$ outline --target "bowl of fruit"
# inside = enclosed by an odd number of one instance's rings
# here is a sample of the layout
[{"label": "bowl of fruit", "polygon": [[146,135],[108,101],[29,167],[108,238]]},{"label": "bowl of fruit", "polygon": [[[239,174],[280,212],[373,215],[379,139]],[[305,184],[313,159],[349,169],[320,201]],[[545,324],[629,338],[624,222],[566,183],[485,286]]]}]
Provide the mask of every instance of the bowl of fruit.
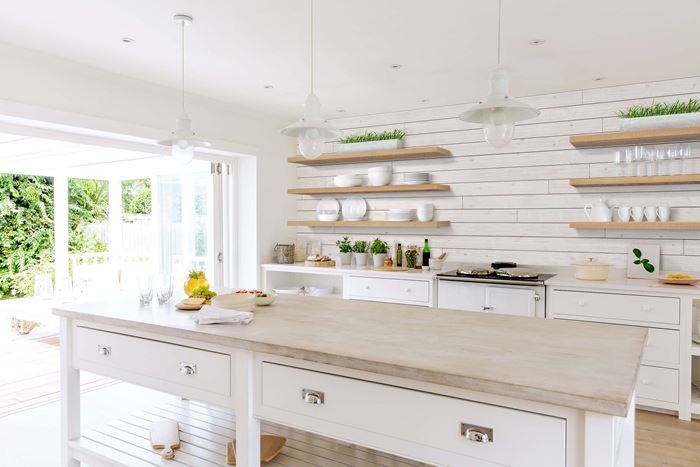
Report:
[{"label": "bowl of fruit", "polygon": [[676,273],[659,276],[658,280],[663,283],[677,285],[691,285],[700,282],[700,278],[692,276],[687,274]]},{"label": "bowl of fruit", "polygon": [[255,304],[258,306],[267,306],[273,303],[278,295],[272,291],[265,291],[254,289],[240,289],[235,292],[237,294],[244,294],[253,296],[255,299]]}]

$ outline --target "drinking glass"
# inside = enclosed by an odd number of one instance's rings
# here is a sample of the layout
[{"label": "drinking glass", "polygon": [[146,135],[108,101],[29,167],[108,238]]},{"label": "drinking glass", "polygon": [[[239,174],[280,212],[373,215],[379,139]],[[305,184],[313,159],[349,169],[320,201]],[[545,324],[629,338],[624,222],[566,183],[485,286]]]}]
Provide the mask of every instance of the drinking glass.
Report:
[{"label": "drinking glass", "polygon": [[680,167],[681,162],[679,156],[679,149],[677,145],[672,145],[667,152],[667,157],[669,161],[669,175],[676,175],[681,173],[681,165]]},{"label": "drinking glass", "polygon": [[690,173],[689,161],[690,153],[690,144],[681,144],[678,148],[678,154],[680,162],[680,174]]},{"label": "drinking glass", "polygon": [[139,300],[141,304],[146,305],[151,303],[153,296],[153,280],[151,276],[142,276],[139,280],[139,290],[138,288],[139,296]]},{"label": "drinking glass", "polygon": [[171,298],[173,294],[173,279],[172,275],[168,274],[162,274],[158,276],[157,287],[157,291],[156,293],[159,304],[163,304],[168,302]]},{"label": "drinking glass", "polygon": [[645,175],[650,176],[657,175],[656,168],[657,170],[656,161],[656,148],[653,146],[645,146],[644,148],[643,159],[645,167]]},{"label": "drinking glass", "polygon": [[664,147],[659,146],[656,151],[655,157],[656,163],[656,171],[657,175],[669,175],[668,161],[667,154],[667,149],[663,148]]},{"label": "drinking glass", "polygon": [[634,147],[626,147],[624,154],[624,171],[623,176],[633,176],[635,173],[634,157],[635,151]]},{"label": "drinking glass", "polygon": [[635,146],[635,150],[633,158],[634,163],[635,167],[635,171],[634,175],[638,176],[642,176],[646,175],[646,170],[644,157],[645,157],[645,146]]}]

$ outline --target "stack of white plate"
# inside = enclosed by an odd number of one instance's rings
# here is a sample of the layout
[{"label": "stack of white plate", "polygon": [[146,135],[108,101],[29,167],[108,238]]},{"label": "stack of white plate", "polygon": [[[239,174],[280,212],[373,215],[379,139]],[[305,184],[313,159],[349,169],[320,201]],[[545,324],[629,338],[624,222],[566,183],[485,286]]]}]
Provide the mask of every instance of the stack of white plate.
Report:
[{"label": "stack of white plate", "polygon": [[416,213],[416,209],[395,208],[388,211],[387,220],[392,221],[411,221],[415,219]]},{"label": "stack of white plate", "polygon": [[367,206],[366,201],[362,198],[355,197],[353,198],[349,198],[343,201],[342,208],[343,220],[350,221],[358,221],[363,220],[367,210]]},{"label": "stack of white plate", "polygon": [[334,177],[334,182],[335,186],[340,187],[350,187],[361,186],[363,182],[363,177],[360,175],[348,174],[339,175]]},{"label": "stack of white plate", "polygon": [[405,184],[410,185],[426,184],[430,182],[430,174],[423,172],[417,172],[415,173],[405,173],[404,178]]}]

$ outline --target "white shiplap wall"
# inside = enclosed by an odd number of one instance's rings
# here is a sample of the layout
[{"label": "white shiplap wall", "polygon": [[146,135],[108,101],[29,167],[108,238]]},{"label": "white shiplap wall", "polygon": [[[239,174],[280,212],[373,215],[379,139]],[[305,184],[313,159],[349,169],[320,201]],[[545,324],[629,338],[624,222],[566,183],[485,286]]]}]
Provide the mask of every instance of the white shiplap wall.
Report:
[{"label": "white shiplap wall", "polygon": [[[579,189],[569,186],[569,178],[614,175],[613,148],[577,150],[569,144],[569,135],[617,130],[619,122],[614,112],[633,104],[700,97],[700,77],[535,96],[521,99],[541,110],[541,115],[516,127],[515,139],[505,148],[495,149],[484,142],[482,130],[456,117],[472,104],[457,105],[338,119],[331,121],[346,134],[362,133],[368,130],[403,128],[407,131],[405,146],[437,145],[450,149],[454,158],[393,162],[394,183],[401,183],[406,172],[429,171],[433,181],[451,185],[451,192],[419,194],[364,195],[370,210],[370,218],[384,219],[386,210],[393,207],[413,207],[420,202],[432,202],[436,209],[436,218],[452,221],[451,227],[442,229],[366,229],[300,228],[297,233],[299,242],[321,242],[325,253],[335,252],[335,240],[345,234],[355,239],[369,239],[379,236],[391,242],[422,244],[423,237],[429,237],[434,251],[448,251],[450,261],[487,262],[494,260],[513,260],[526,265],[568,265],[575,260],[592,257],[623,267],[626,263],[627,246],[631,243],[655,243],[661,246],[663,269],[700,271],[700,231],[633,231],[575,230],[568,227],[568,221],[585,220],[582,206],[601,197],[613,205],[667,205],[673,207],[673,220],[700,220],[700,185],[589,188]],[[333,186],[332,176],[343,173],[365,173],[370,164],[345,164],[314,167],[298,166],[296,183],[298,187]],[[318,197],[300,196],[296,204],[298,219],[314,219]],[[692,143],[690,165],[694,173],[700,173],[700,144]]]}]

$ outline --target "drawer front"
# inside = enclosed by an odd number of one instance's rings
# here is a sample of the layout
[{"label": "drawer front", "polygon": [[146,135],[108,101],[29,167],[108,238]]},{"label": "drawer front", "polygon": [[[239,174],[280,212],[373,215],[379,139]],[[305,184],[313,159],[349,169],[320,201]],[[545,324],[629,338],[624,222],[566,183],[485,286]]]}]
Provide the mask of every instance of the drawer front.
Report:
[{"label": "drawer front", "polygon": [[673,403],[679,403],[679,371],[674,369],[663,368],[641,365],[637,385],[637,397],[642,398]]},{"label": "drawer front", "polygon": [[679,352],[680,338],[679,331],[673,330],[650,328],[646,345],[643,356],[643,362],[679,364]]},{"label": "drawer front", "polygon": [[624,320],[625,321],[637,321],[667,324],[679,324],[680,314],[680,302],[679,298],[634,295],[560,290],[554,290],[551,294],[551,303],[547,304],[553,314],[585,316]]},{"label": "drawer front", "polygon": [[[500,464],[537,467],[562,466],[566,464],[566,421],[563,419],[486,404],[427,393],[271,363],[262,362],[262,406],[282,410],[286,420],[279,420],[312,431],[319,420],[388,436],[472,458]],[[461,434],[468,426],[486,433],[491,430],[491,442],[476,442]]]},{"label": "drawer front", "polygon": [[384,299],[388,300],[405,302],[410,303],[425,303],[429,302],[430,288],[429,283],[425,281],[394,279],[372,277],[350,276],[347,279],[348,294],[352,297],[380,300]]},{"label": "drawer front", "polygon": [[75,328],[75,345],[74,349],[77,368],[81,360],[98,364],[106,370],[111,369],[110,376],[119,377],[119,373],[129,373],[156,379],[162,381],[226,396],[230,396],[231,362],[229,355],[130,336],[80,327]]}]

